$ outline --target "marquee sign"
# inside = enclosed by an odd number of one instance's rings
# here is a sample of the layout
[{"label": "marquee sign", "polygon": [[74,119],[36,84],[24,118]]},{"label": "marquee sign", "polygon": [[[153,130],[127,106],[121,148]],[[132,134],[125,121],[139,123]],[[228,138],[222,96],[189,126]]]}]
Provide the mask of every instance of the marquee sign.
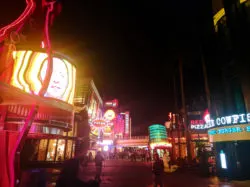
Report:
[{"label": "marquee sign", "polygon": [[[13,51],[13,60],[14,62],[12,68],[5,77],[4,81],[15,87],[20,89],[30,94],[39,95],[40,91],[44,88],[45,77],[47,72],[48,57],[47,53],[38,52],[34,52],[29,50],[23,50],[19,51]],[[73,103],[74,94],[75,90],[75,86],[76,68],[69,62],[65,59],[55,55],[53,55],[53,69],[52,74],[49,79],[49,84],[44,95],[41,95],[44,97],[57,99],[71,104]]]},{"label": "marquee sign", "polygon": [[102,128],[106,126],[108,123],[108,121],[104,119],[94,119],[91,124],[96,127],[98,128]]},{"label": "marquee sign", "polygon": [[240,125],[234,125],[221,127],[217,127],[213,129],[208,130],[209,141],[212,142],[229,141],[249,140],[250,140],[250,125],[248,124],[242,124]]},{"label": "marquee sign", "polygon": [[223,126],[235,125],[240,124],[245,124],[250,123],[250,113],[246,113],[248,114],[236,114],[227,116],[219,117],[218,117],[214,119],[210,119],[206,122],[203,120],[191,120],[190,123],[190,128],[193,129],[208,129]]}]

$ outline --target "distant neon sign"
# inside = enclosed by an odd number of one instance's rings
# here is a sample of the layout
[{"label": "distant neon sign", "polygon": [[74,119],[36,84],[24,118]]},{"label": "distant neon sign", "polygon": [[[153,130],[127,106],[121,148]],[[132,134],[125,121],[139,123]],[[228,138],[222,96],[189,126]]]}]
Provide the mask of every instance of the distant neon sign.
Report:
[{"label": "distant neon sign", "polygon": [[210,118],[210,114],[207,109],[204,113],[203,118],[204,119],[198,120],[191,120],[190,123],[190,129],[194,130],[198,130],[207,129],[215,126],[213,125],[215,124],[209,122],[212,120]]},{"label": "distant neon sign", "polygon": [[130,112],[125,112],[125,134],[129,134],[130,118],[129,113]]},{"label": "distant neon sign", "polygon": [[151,125],[149,128],[149,133],[150,141],[158,142],[162,142],[162,140],[166,140],[167,138],[167,136],[166,127],[162,125],[158,124],[153,124],[155,125]]},{"label": "distant neon sign", "polygon": [[107,110],[104,115],[104,118],[110,121],[114,119],[116,116],[116,115],[114,111],[115,110]]}]

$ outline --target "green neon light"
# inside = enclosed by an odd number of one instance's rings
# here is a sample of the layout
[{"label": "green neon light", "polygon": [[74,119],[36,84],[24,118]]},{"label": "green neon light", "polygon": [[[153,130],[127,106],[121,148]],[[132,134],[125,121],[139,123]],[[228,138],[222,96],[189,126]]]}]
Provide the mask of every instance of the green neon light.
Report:
[{"label": "green neon light", "polygon": [[158,124],[153,124],[155,125],[151,125],[149,128],[149,134],[150,140],[158,141],[165,140],[167,138],[166,127],[162,125]]}]

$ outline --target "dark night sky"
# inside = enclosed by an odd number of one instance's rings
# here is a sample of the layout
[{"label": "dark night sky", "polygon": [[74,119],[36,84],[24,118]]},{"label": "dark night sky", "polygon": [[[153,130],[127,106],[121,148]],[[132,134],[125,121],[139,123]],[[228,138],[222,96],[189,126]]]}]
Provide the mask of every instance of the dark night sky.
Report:
[{"label": "dark night sky", "polygon": [[[167,118],[168,112],[174,109],[172,78],[174,67],[177,62],[176,49],[181,46],[182,51],[187,58],[187,62],[194,68],[197,60],[194,54],[196,50],[197,37],[195,29],[198,18],[200,1],[196,0],[191,1],[179,0],[178,2],[172,1],[100,1],[64,0],[62,13],[55,21],[52,31],[52,38],[55,48],[65,52],[72,56],[76,61],[78,73],[88,76],[93,76],[101,95],[108,99],[118,98],[123,108],[131,111],[133,119],[133,125],[149,125],[153,122],[163,123]],[[189,94],[193,92],[202,92],[200,87],[192,83],[190,88],[187,89]],[[195,75],[199,67],[186,77],[188,81],[200,78]]]}]

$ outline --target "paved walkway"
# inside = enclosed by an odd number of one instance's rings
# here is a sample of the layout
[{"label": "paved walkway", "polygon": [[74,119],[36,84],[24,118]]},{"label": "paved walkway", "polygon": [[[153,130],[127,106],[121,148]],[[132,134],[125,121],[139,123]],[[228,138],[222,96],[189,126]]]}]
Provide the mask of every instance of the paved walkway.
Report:
[{"label": "paved walkway", "polygon": [[[102,183],[101,181],[100,187],[153,187],[151,167],[151,163],[139,162],[133,162],[126,160],[106,160],[103,166]],[[221,181],[216,177],[212,177],[208,178],[204,177],[200,177],[196,172],[185,170],[187,171],[177,171],[173,173],[166,173],[164,176],[164,181],[165,187],[250,187],[250,181],[237,181],[225,182]],[[95,168],[94,163],[90,163],[87,169],[88,171],[83,175],[87,175],[83,178],[88,179],[94,179],[95,173]]]},{"label": "paved walkway", "polygon": [[[150,163],[136,162],[125,161],[117,160],[113,161],[109,160],[105,161],[105,165],[103,169],[103,173],[101,187],[153,187],[152,180],[151,165]],[[174,173],[164,174],[164,181],[165,187],[250,187],[250,181],[240,181],[224,182],[220,181],[217,177],[213,177],[207,178],[199,176],[193,172],[184,171],[179,173],[178,171]]]}]

